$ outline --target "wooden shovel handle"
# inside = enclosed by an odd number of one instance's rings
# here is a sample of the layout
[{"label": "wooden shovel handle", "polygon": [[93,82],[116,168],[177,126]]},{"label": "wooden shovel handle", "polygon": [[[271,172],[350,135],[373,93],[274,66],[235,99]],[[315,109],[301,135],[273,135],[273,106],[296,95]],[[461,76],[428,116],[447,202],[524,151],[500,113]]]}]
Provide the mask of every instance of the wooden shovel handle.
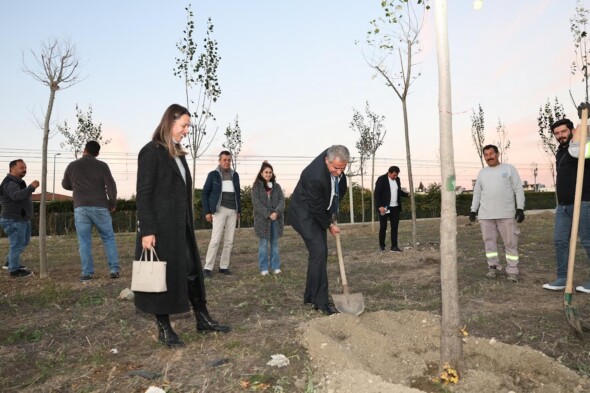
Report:
[{"label": "wooden shovel handle", "polygon": [[588,109],[583,109],[582,112],[581,125],[579,131],[579,150],[577,172],[573,215],[568,260],[568,266],[565,293],[573,293],[573,278],[577,239],[581,206],[581,200],[585,163],[585,158],[587,133],[588,113]]},{"label": "wooden shovel handle", "polygon": [[344,294],[348,294],[349,292],[344,265],[341,245],[339,233],[336,233],[334,236],[336,240],[337,251],[339,264],[339,268],[341,277],[342,285]]}]

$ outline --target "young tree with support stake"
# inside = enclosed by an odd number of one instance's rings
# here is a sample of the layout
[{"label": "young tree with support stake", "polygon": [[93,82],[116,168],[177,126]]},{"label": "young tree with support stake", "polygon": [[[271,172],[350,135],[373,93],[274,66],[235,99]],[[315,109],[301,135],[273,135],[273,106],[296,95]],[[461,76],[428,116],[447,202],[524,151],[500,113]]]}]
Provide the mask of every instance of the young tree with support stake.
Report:
[{"label": "young tree with support stake", "polygon": [[207,134],[207,124],[210,118],[215,120],[211,111],[211,105],[221,96],[221,91],[217,77],[217,69],[221,58],[218,54],[217,41],[211,37],[214,28],[211,18],[208,19],[206,33],[203,43],[203,51],[198,54],[198,47],[193,36],[195,32],[195,24],[193,14],[190,3],[187,9],[187,25],[183,32],[184,36],[176,45],[182,56],[176,59],[176,67],[173,74],[183,80],[185,88],[186,107],[191,113],[191,120],[190,131],[187,138],[188,142],[188,147],[192,157],[192,166],[193,184],[195,184],[196,160],[204,154],[211,144],[217,131],[217,129],[209,141],[205,144],[205,138]]},{"label": "young tree with support stake", "polygon": [[[424,0],[389,0],[380,2],[384,13],[383,17],[371,21],[372,30],[367,33],[367,43],[373,50],[373,54],[369,57],[365,56],[368,65],[376,71],[385,81],[386,86],[391,87],[401,102],[403,111],[406,154],[411,206],[412,226],[412,243],[414,247],[417,243],[415,194],[414,190],[409,133],[409,121],[407,109],[407,98],[411,84],[419,74],[415,76],[411,73],[414,66],[414,57],[420,52],[419,43],[419,38],[424,23],[426,11],[430,8]],[[395,71],[396,63],[400,71]]]},{"label": "young tree with support stake", "polygon": [[49,87],[50,91],[48,105],[43,125],[42,166],[41,189],[41,197],[39,213],[39,242],[40,264],[40,278],[48,278],[48,273],[46,249],[46,203],[47,181],[47,155],[51,116],[57,91],[71,87],[79,81],[78,69],[79,63],[75,46],[68,41],[60,41],[52,39],[43,44],[39,52],[30,51],[36,64],[34,69],[27,66],[23,56],[24,71],[36,80]]}]

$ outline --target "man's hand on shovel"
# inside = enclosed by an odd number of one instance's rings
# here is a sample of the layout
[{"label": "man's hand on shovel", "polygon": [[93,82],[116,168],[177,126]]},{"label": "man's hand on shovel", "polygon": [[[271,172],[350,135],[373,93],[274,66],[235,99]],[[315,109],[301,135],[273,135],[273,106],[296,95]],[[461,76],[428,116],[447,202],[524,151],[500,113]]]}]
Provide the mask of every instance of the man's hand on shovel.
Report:
[{"label": "man's hand on shovel", "polygon": [[337,224],[337,219],[335,214],[332,214],[332,222],[328,228],[332,236],[336,236],[335,235],[340,233],[341,232],[339,227]]}]

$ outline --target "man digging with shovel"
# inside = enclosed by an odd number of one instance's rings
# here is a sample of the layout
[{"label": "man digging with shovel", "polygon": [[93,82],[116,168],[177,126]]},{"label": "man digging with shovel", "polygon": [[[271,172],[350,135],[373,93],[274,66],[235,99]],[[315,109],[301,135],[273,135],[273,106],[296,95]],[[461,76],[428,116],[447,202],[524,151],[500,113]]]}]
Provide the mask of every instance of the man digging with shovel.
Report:
[{"label": "man digging with shovel", "polygon": [[313,160],[303,171],[292,195],[288,211],[288,221],[303,239],[309,254],[306,284],[304,295],[304,303],[313,305],[314,309],[318,310],[327,315],[331,315],[339,311],[329,301],[327,266],[328,249],[327,242],[327,229],[333,237],[340,233],[340,229],[332,220],[332,213],[336,211],[339,197],[344,197],[347,188],[346,177],[342,175],[350,159],[349,150],[343,145],[333,145]]}]

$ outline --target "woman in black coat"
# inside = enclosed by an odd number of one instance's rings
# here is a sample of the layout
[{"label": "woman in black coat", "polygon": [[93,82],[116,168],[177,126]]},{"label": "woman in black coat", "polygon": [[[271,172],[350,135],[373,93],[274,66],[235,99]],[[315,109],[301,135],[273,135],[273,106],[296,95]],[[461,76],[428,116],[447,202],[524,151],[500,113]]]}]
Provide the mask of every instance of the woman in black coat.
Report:
[{"label": "woman in black coat", "polygon": [[160,293],[135,292],[135,306],[142,311],[155,315],[159,333],[159,340],[170,347],[184,345],[170,325],[169,315],[189,311],[191,305],[194,311],[199,332],[212,331],[226,332],[230,330],[229,326],[221,325],[210,317],[206,305],[206,295],[199,253],[196,242],[191,205],[192,184],[191,176],[180,141],[187,135],[190,124],[190,114],[187,109],[174,103],[165,112],[149,143],[142,148],[138,157],[138,165],[136,199],[138,223],[135,256],[138,260],[142,252],[153,247],[160,259],[167,262],[166,273],[167,292]]}]

